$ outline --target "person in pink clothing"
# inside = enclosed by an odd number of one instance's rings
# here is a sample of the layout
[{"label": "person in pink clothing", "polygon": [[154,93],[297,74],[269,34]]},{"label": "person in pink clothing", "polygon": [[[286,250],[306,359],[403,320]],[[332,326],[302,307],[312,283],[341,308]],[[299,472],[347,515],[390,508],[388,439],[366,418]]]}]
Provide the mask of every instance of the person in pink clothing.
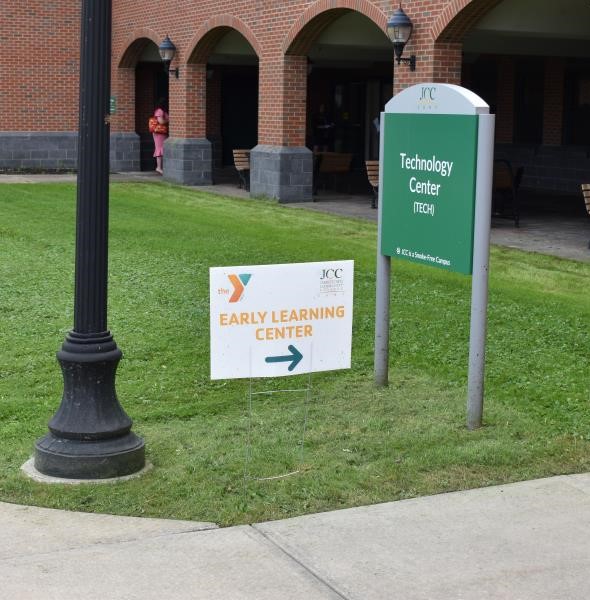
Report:
[{"label": "person in pink clothing", "polygon": [[165,130],[165,132],[153,132],[153,136],[155,149],[153,155],[156,159],[156,172],[161,175],[163,174],[163,163],[164,143],[168,136],[168,131],[169,115],[166,109],[165,101],[164,99],[160,99],[157,104],[154,113],[154,117],[156,117],[158,124],[162,126],[160,129]]}]

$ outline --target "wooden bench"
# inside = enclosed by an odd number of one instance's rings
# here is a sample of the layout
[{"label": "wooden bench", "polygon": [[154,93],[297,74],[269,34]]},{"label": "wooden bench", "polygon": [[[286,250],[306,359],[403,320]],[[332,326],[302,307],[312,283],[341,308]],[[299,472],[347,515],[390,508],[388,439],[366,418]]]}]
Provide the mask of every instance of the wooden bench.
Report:
[{"label": "wooden bench", "polygon": [[[581,184],[581,188],[585,203],[586,209],[589,217],[590,215],[590,184]],[[590,250],[590,241],[588,245],[588,246]]]},{"label": "wooden bench", "polygon": [[353,155],[349,153],[323,152],[320,155],[319,173],[328,173],[332,174],[347,173],[350,171]]},{"label": "wooden bench", "polygon": [[365,163],[368,180],[372,188],[373,193],[373,197],[371,205],[372,208],[377,208],[378,197],[379,179],[379,160],[366,160]]},{"label": "wooden bench", "polygon": [[[493,181],[492,208],[492,214],[495,216],[508,216],[514,219],[515,226],[519,227],[519,210],[518,191],[524,170],[521,166],[514,175],[511,164],[506,160],[502,159],[494,160]],[[508,208],[508,214],[505,213]]]},{"label": "wooden bench", "polygon": [[249,190],[250,178],[250,149],[233,149],[233,154],[234,164],[240,178],[240,188],[247,190]]},{"label": "wooden bench", "polygon": [[[315,157],[316,167],[314,170],[315,179],[319,180],[321,178],[326,179],[322,176],[333,176],[334,188],[336,183],[336,176],[348,173],[350,172],[353,156],[353,154],[349,153],[323,152],[318,152]],[[317,188],[317,182],[314,181],[314,192]]]}]

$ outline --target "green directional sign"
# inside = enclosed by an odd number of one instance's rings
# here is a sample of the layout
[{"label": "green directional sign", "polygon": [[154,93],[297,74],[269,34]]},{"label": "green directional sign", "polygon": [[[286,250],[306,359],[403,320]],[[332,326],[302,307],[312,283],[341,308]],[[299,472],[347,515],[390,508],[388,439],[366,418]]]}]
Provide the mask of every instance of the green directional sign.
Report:
[{"label": "green directional sign", "polygon": [[448,114],[384,114],[383,147],[381,254],[466,274],[472,274],[478,119],[478,115]]}]

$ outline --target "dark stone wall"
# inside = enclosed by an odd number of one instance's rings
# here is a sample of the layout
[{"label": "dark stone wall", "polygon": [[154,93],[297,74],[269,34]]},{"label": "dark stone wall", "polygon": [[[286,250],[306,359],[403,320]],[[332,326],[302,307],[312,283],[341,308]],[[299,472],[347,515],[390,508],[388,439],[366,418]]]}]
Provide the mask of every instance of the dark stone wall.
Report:
[{"label": "dark stone wall", "polygon": [[140,138],[138,134],[134,133],[112,133],[110,137],[110,171],[117,172],[140,171]]},{"label": "dark stone wall", "polygon": [[165,179],[172,182],[187,185],[212,185],[212,149],[211,142],[206,139],[190,138],[168,138],[165,143],[163,165]]},{"label": "dark stone wall", "polygon": [[[77,167],[77,150],[78,136],[77,132],[0,132],[0,171],[9,172],[52,172],[75,171]],[[110,140],[110,171],[139,171],[139,137],[134,133],[113,133]]]},{"label": "dark stone wall", "polygon": [[68,171],[75,170],[77,166],[77,140],[78,136],[76,132],[39,133],[35,132],[0,132],[0,170],[7,171]]},{"label": "dark stone wall", "polygon": [[251,150],[250,161],[251,168],[250,181],[250,191],[252,196],[265,196],[278,199],[281,203],[309,201],[313,201],[313,156],[311,151],[304,147],[294,147],[259,145]]}]

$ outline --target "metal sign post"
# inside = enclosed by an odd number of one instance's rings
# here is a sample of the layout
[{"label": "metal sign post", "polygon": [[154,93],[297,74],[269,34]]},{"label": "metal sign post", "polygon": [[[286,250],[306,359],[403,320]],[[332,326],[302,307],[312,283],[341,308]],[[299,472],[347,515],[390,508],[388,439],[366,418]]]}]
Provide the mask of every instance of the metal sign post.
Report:
[{"label": "metal sign post", "polygon": [[495,115],[483,114],[479,116],[477,178],[476,187],[476,204],[473,261],[472,294],[469,355],[467,419],[467,427],[471,430],[481,427],[483,411],[485,355],[485,346],[487,327],[489,256],[493,169],[494,135]]},{"label": "metal sign post", "polygon": [[[249,481],[261,482],[282,479],[300,473],[303,464],[308,410],[313,395],[312,380],[312,373],[308,373],[305,384],[300,387],[286,389],[254,390],[254,380],[250,379],[248,388],[246,412],[248,428],[245,452],[244,475],[244,487],[245,491]],[[263,442],[271,432],[276,435],[276,428],[265,421],[263,407],[266,401],[271,401],[281,406],[281,422],[288,425],[284,428],[286,438],[290,438],[290,444],[275,444],[271,447]],[[259,444],[262,439],[266,452],[262,451],[263,459],[255,462],[252,449],[254,436]]]},{"label": "metal sign post", "polygon": [[491,186],[493,159],[494,115],[489,115],[489,107],[482,99],[463,87],[447,84],[425,83],[407,88],[388,102],[381,116],[381,143],[375,351],[375,380],[377,385],[386,385],[388,364],[390,256],[451,271],[473,275],[469,377],[468,428],[480,427],[483,402],[483,381],[487,304]]}]

